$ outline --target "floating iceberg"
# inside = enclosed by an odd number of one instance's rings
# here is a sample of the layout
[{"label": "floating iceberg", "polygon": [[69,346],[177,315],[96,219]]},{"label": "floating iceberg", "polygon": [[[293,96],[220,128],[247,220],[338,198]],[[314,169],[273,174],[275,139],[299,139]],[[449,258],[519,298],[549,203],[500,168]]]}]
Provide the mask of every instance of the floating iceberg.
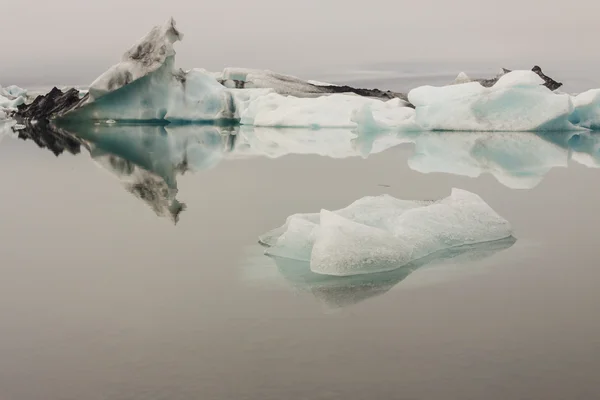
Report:
[{"label": "floating iceberg", "polygon": [[[183,37],[176,27],[172,18],[163,25],[155,27],[124,54],[120,63],[113,66],[90,85],[88,92],[79,99],[65,93],[54,92],[46,97],[46,102],[62,105],[58,108],[24,107],[20,112],[22,117],[33,119],[60,119],[74,121],[103,120],[157,122],[181,122],[256,123],[265,126],[341,127],[356,126],[351,117],[354,110],[367,103],[389,108],[389,104],[372,99],[377,98],[388,100],[403,95],[374,89],[358,89],[345,86],[327,85],[321,86],[293,77],[266,71],[226,68],[221,75],[199,69],[185,71],[175,68],[175,51],[172,45]],[[334,95],[334,99],[311,104],[304,97],[323,96]],[[304,113],[312,113],[314,118],[308,122]],[[400,99],[395,105],[408,103]],[[291,94],[297,97],[286,97]]]},{"label": "floating iceberg", "polygon": [[423,86],[412,90],[408,95],[409,101],[415,106],[416,112],[415,120],[418,125],[426,130],[467,131],[531,131],[570,130],[577,129],[568,119],[575,109],[570,95],[564,94],[556,94],[544,86],[544,80],[532,71],[513,71],[504,75],[491,87],[485,87],[476,82],[440,87]]},{"label": "floating iceberg", "polygon": [[[365,124],[375,125],[385,128],[400,128],[414,129],[413,117],[414,110],[406,106],[405,102],[399,99],[394,99],[386,101],[364,97],[338,94],[316,98],[307,98],[287,97],[274,93],[270,93],[259,97],[252,101],[241,115],[241,124],[246,125],[275,127],[348,128],[355,128]],[[361,119],[357,113],[366,108],[369,114],[369,119]]]},{"label": "floating iceberg", "polygon": [[194,122],[272,127],[351,128],[363,132],[381,130],[412,131],[442,130],[493,131],[535,131],[587,129],[599,129],[597,93],[591,92],[574,97],[552,92],[563,84],[545,75],[538,66],[529,71],[504,71],[497,78],[473,80],[461,73],[454,83],[443,87],[424,86],[412,90],[408,96],[395,92],[319,83],[269,71],[238,68],[227,68],[218,73],[197,69],[186,71],[176,68],[174,44],[183,37],[171,19],[164,24],[154,28],[127,51],[119,62],[95,80],[86,92],[50,92],[43,100],[19,108],[19,117],[28,119],[89,120],[111,120],[124,122],[183,123]]},{"label": "floating iceberg", "polygon": [[573,101],[575,109],[569,118],[572,123],[579,126],[593,130],[600,130],[600,89],[593,89],[578,95],[573,98]]},{"label": "floating iceberg", "polygon": [[313,81],[306,81],[293,76],[277,73],[267,70],[263,70],[239,68],[227,68],[220,74],[213,74],[221,84],[229,88],[243,89],[252,88],[272,89],[275,93],[299,97],[315,97],[323,95],[337,93],[354,94],[362,96],[387,100],[396,98],[406,100],[406,95],[401,93],[389,91],[383,91],[376,89],[371,89],[355,88],[344,85],[337,85]]},{"label": "floating iceberg", "polygon": [[258,241],[269,247],[265,254],[310,262],[311,271],[322,275],[345,276],[390,271],[438,251],[458,246],[498,240],[512,236],[510,224],[496,213],[478,195],[454,188],[450,197],[431,203],[399,200],[387,195],[363,198],[344,209],[332,212],[325,210],[312,214],[299,214],[289,217],[284,225],[260,237]]},{"label": "floating iceberg", "polygon": [[8,119],[13,112],[17,111],[17,107],[23,104],[27,101],[27,90],[21,88],[17,86],[11,85],[13,86],[4,87],[0,86],[0,121],[3,120]]}]

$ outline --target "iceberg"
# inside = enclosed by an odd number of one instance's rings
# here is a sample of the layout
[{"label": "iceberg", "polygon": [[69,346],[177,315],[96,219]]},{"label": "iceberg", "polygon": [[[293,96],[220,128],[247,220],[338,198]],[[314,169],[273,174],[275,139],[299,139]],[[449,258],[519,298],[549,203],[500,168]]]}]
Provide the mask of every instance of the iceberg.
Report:
[{"label": "iceberg", "polygon": [[275,93],[299,97],[315,97],[327,94],[341,93],[350,94],[354,94],[362,96],[387,100],[396,98],[406,100],[406,95],[401,93],[389,91],[382,91],[378,89],[371,89],[355,88],[345,85],[337,85],[313,81],[306,81],[296,77],[267,70],[263,70],[240,68],[225,68],[221,75],[216,74],[218,81],[226,87],[239,89],[248,88],[253,88],[272,89]]},{"label": "iceberg", "polygon": [[578,95],[573,98],[574,107],[575,107],[574,111],[569,118],[570,122],[578,126],[594,130],[600,130],[600,89],[593,89]]},{"label": "iceberg", "polygon": [[336,211],[323,210],[319,213],[292,215],[283,226],[267,233],[259,238],[259,242],[268,246],[265,254],[309,262],[311,271],[318,274],[337,276],[347,276],[383,272],[393,270],[438,251],[464,245],[495,241],[513,236],[510,223],[501,217],[477,195],[460,189],[453,189],[450,196],[437,202],[428,202],[399,200],[387,195],[363,198],[344,209]]},{"label": "iceberg", "polygon": [[94,101],[107,94],[115,91],[162,68],[175,54],[173,43],[182,39],[183,35],[175,28],[175,21],[171,18],[164,25],[154,27],[150,32],[131,47],[122,57],[121,62],[113,66],[93,82],[89,88],[89,101]]},{"label": "iceberg", "polygon": [[[490,87],[496,84],[499,79],[503,76],[511,72],[511,70],[503,68],[497,76],[493,78],[483,79],[471,79],[467,74],[463,72],[459,73],[455,80],[452,84],[461,84],[471,82],[476,82],[480,83],[483,87]],[[544,74],[541,68],[536,65],[530,70],[539,76],[543,81],[543,85],[549,89],[549,90],[554,91],[561,87],[562,83],[558,82]]]},{"label": "iceberg", "polygon": [[[223,125],[248,125],[264,127],[350,128],[365,132],[381,130],[410,131],[446,130],[451,131],[534,131],[599,129],[597,91],[574,96],[554,92],[562,84],[545,75],[537,65],[530,71],[512,71],[504,69],[499,76],[491,79],[472,79],[461,73],[451,85],[440,87],[424,86],[411,90],[407,96],[401,93],[316,82],[266,70],[226,68],[221,72],[210,72],[199,68],[184,70],[175,67],[175,43],[183,38],[172,18],[162,25],[155,27],[125,52],[120,61],[100,76],[84,91],[72,89],[64,92],[56,89],[28,105],[0,94],[0,107],[11,110],[18,106],[20,118],[36,120],[101,121],[157,123],[213,123]],[[11,88],[9,96],[20,96],[20,92]],[[1,117],[5,118],[10,114],[3,109]]]},{"label": "iceberg", "polygon": [[568,120],[575,109],[570,95],[564,94],[556,94],[544,86],[544,80],[533,71],[513,71],[503,75],[492,87],[485,87],[476,82],[440,87],[424,86],[411,90],[408,95],[409,100],[416,108],[415,122],[425,130],[464,131],[532,131],[573,130],[578,128]]},{"label": "iceberg", "polygon": [[[396,105],[408,105],[403,94],[373,89],[358,89],[347,86],[327,85],[320,86],[291,76],[265,71],[234,68],[227,68],[221,74],[213,73],[197,68],[186,71],[175,68],[175,56],[174,43],[182,39],[183,35],[176,29],[174,20],[170,19],[165,24],[154,28],[124,53],[120,62],[112,67],[94,81],[83,95],[78,91],[77,102],[72,94],[54,92],[45,98],[60,107],[25,107],[20,111],[21,117],[32,119],[59,119],[73,121],[94,121],[111,120],[125,122],[139,121],[144,122],[173,123],[184,122],[248,123],[255,121],[264,126],[343,127],[357,125],[350,120],[355,108],[375,101],[384,105],[383,100],[397,99]],[[336,98],[310,105],[306,98],[330,95]],[[307,122],[306,116],[300,114],[306,111],[318,113],[316,120]],[[278,109],[278,115],[272,115],[273,107]],[[334,115],[325,119],[326,114]],[[70,101],[63,101],[66,96]]]},{"label": "iceberg", "polygon": [[[240,124],[267,127],[354,128],[362,126],[370,127],[374,125],[386,129],[414,129],[414,110],[406,106],[405,102],[399,99],[394,99],[386,101],[358,96],[337,94],[316,98],[301,98],[281,95],[276,93],[271,93],[259,97],[252,101],[241,115]],[[361,117],[359,111],[368,110],[369,118]]]},{"label": "iceberg", "polygon": [[28,98],[26,90],[14,85],[6,87],[0,86],[0,121],[8,119],[17,109],[20,105],[25,104]]}]

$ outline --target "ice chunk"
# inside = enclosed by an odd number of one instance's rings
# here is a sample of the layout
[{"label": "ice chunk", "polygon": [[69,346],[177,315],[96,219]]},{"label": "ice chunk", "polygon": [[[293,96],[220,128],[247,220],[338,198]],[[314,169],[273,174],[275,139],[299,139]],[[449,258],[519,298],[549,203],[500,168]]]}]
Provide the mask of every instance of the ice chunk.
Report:
[{"label": "ice chunk", "polygon": [[454,84],[460,84],[467,83],[472,81],[469,77],[465,72],[460,72],[457,76],[454,81]]},{"label": "ice chunk", "polygon": [[339,93],[351,93],[366,97],[378,98],[386,100],[394,98],[406,99],[405,94],[388,91],[382,91],[378,89],[371,89],[357,88],[348,86],[336,85],[314,81],[306,81],[293,76],[277,73],[267,70],[262,70],[239,68],[226,68],[218,79],[224,85],[229,88],[235,88],[239,89],[246,88],[268,88],[279,94],[295,96],[296,97],[316,97],[321,95]]},{"label": "ice chunk", "polygon": [[268,233],[261,238],[261,242],[269,246],[266,254],[309,261],[312,272],[325,275],[344,276],[380,272],[392,270],[437,251],[463,245],[499,240],[513,235],[510,224],[496,213],[478,195],[454,188],[448,198],[430,204],[416,201],[401,201],[388,196],[364,198],[344,209],[332,212],[323,209],[318,215],[318,222],[315,214],[291,216],[284,226]]},{"label": "ice chunk", "polygon": [[573,101],[575,109],[569,119],[573,124],[593,130],[600,130],[600,89],[593,89],[573,97]]},{"label": "ice chunk", "polygon": [[18,109],[16,108],[27,101],[27,90],[21,88],[17,86],[11,85],[12,86],[4,87],[0,86],[0,120],[4,120],[9,118],[12,113]]},{"label": "ice chunk", "polygon": [[11,86],[4,87],[4,88],[0,86],[0,95],[1,95],[5,97],[15,99],[20,97],[22,98],[26,98],[28,93],[28,91],[15,85],[9,85]]},{"label": "ice chunk", "polygon": [[121,62],[113,66],[98,78],[90,85],[89,92],[92,101],[97,99],[137,80],[157,70],[163,66],[168,58],[172,58],[175,54],[173,43],[182,39],[183,35],[175,28],[175,21],[171,18],[164,25],[154,27],[150,32],[131,47],[123,56]]},{"label": "ice chunk", "polygon": [[224,119],[234,119],[235,105],[227,90],[210,76],[200,70],[192,70],[183,76],[173,72],[173,61],[171,57],[157,70],[114,92],[106,94],[94,102],[85,104],[79,108],[69,113],[65,118],[73,120],[111,120],[156,121],[163,120],[172,121],[212,121]]},{"label": "ice chunk", "polygon": [[416,121],[424,130],[479,131],[528,131],[577,129],[567,120],[574,109],[570,96],[565,94],[556,94],[544,86],[545,81],[533,71],[513,71],[502,76],[493,86],[486,88],[476,82],[440,87],[423,86],[409,92],[409,100],[416,108]]},{"label": "ice chunk", "polygon": [[306,127],[321,128],[334,127],[338,128],[345,127],[355,128],[362,122],[360,118],[356,118],[355,112],[368,105],[372,113],[373,121],[379,125],[391,128],[406,126],[415,126],[411,118],[414,111],[410,108],[406,107],[404,102],[398,99],[393,99],[386,102],[376,99],[352,95],[334,94],[317,98],[308,98],[286,97],[273,92],[259,97],[250,102],[247,108],[241,115],[241,123],[246,125],[280,127]]},{"label": "ice chunk", "polygon": [[322,94],[324,91],[315,85],[296,77],[288,75],[277,73],[267,70],[263,70],[240,68],[226,68],[223,72],[220,80],[225,87],[232,88],[265,88],[274,90],[276,93],[301,97]]},{"label": "ice chunk", "polygon": [[379,132],[388,130],[399,131],[418,131],[422,129],[415,123],[415,113],[414,108],[406,107],[404,102],[399,99],[393,99],[381,104],[374,105],[369,103],[364,104],[361,108],[354,110],[351,117],[351,121],[356,123],[358,131],[363,133],[370,132]]}]

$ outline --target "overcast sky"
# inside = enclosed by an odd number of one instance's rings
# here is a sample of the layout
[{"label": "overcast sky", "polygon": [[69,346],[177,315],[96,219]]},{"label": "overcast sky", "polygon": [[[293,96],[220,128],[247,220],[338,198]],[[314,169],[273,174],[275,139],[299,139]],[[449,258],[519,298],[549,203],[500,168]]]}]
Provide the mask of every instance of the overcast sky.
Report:
[{"label": "overcast sky", "polygon": [[226,66],[258,67],[299,74],[303,71],[388,61],[400,62],[417,60],[490,62],[504,61],[503,66],[519,68],[534,63],[544,64],[544,68],[569,65],[600,69],[600,51],[598,47],[600,0],[545,1],[537,0],[375,0],[367,1],[345,0],[163,0],[159,1],[139,0],[1,0],[0,45],[4,55],[0,58],[0,84],[59,83],[86,84],[115,62],[128,47],[152,27],[173,16],[185,36],[183,42],[176,45],[178,66],[185,68],[198,67],[219,70]]}]

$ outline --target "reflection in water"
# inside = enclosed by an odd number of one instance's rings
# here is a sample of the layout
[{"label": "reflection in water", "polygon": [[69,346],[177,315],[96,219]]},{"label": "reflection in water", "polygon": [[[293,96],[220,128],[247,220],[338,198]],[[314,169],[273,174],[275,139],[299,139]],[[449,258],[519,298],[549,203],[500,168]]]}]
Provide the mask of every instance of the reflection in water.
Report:
[{"label": "reflection in water", "polygon": [[163,126],[118,124],[72,125],[59,127],[39,124],[29,126],[10,135],[29,140],[59,156],[64,152],[78,155],[81,147],[87,149],[93,160],[116,176],[127,190],[146,203],[160,216],[166,216],[176,222],[186,205],[177,200],[177,176],[184,173],[210,169],[225,159],[255,157],[277,158],[290,154],[314,154],[333,158],[366,157],[401,144],[413,144],[415,153],[408,160],[409,168],[422,173],[436,172],[476,177],[486,173],[492,175],[505,186],[516,189],[523,189],[535,187],[553,167],[566,167],[570,159],[590,167],[600,167],[600,136],[586,132],[575,133],[571,132],[536,134],[532,133],[472,132],[422,132],[418,133],[356,132],[346,129],[283,129],[242,126],[172,125]]},{"label": "reflection in water", "polygon": [[[281,276],[299,292],[310,293],[328,308],[340,308],[356,304],[373,297],[384,294],[419,268],[446,263],[465,264],[490,257],[496,253],[512,246],[517,240],[512,237],[497,241],[458,247],[437,252],[389,272],[338,277],[318,274],[311,271],[309,262],[300,261],[276,257],[271,257],[274,261]],[[264,267],[265,255],[261,261],[254,261],[250,267],[259,277]]]}]

